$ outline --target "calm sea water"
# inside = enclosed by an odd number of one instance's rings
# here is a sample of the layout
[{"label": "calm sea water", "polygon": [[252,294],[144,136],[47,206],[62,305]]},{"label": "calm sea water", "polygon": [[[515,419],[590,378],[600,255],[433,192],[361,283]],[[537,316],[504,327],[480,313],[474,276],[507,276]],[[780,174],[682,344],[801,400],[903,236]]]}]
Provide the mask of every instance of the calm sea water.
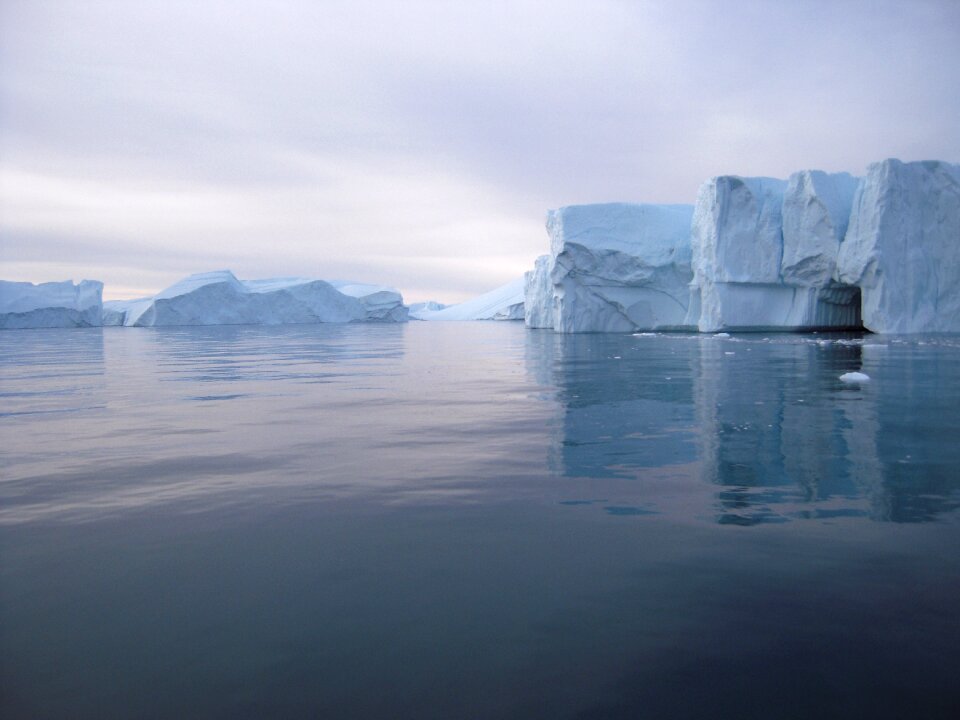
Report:
[{"label": "calm sea water", "polygon": [[[0,334],[0,711],[4,718],[675,718],[960,718],[960,337],[888,338],[852,335],[560,336],[510,323],[413,323],[401,325],[13,331]],[[867,385],[844,385],[837,377],[855,369],[871,375]]]}]

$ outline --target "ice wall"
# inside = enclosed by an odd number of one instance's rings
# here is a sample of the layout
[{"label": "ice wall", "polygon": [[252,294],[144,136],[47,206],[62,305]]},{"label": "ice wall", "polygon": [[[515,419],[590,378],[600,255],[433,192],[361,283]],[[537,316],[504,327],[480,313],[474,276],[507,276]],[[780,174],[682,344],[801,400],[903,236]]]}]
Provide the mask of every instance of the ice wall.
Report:
[{"label": "ice wall", "polygon": [[909,162],[889,159],[872,165],[857,191],[848,231],[839,251],[838,277],[841,282],[861,287],[863,325],[872,332],[887,333],[960,332],[960,166],[937,161]]},{"label": "ice wall", "polygon": [[706,182],[700,189],[691,231],[693,279],[688,322],[704,332],[723,330],[791,330],[856,327],[859,323],[857,288],[840,286],[834,279],[838,248],[849,217],[856,179],[846,174],[830,175],[817,171],[796,172],[788,181],[769,178],[716,177]]},{"label": "ice wall", "polygon": [[102,297],[103,284],[97,281],[83,280],[77,284],[69,281],[34,284],[27,282],[0,281],[0,329],[87,327],[101,325]]},{"label": "ice wall", "polygon": [[533,271],[528,271],[524,277],[525,282],[524,293],[525,321],[528,328],[554,328],[554,301],[553,286],[551,277],[554,265],[554,261],[552,255],[544,255],[537,258]]},{"label": "ice wall", "polygon": [[553,327],[560,332],[605,332],[680,328],[685,324],[691,276],[690,259],[690,225],[693,207],[688,205],[651,205],[614,203],[608,204],[568,206],[548,212],[547,227],[551,242],[551,289],[543,281],[543,267],[534,270],[535,292],[541,295],[533,307],[537,322],[545,322],[540,307],[553,307]]}]

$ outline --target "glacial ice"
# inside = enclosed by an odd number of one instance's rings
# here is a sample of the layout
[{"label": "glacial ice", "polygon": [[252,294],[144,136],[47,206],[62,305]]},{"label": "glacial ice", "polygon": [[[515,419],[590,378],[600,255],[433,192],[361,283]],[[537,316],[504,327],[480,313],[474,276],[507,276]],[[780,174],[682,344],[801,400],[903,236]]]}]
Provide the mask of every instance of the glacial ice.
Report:
[{"label": "glacial ice", "polygon": [[[553,327],[560,332],[627,332],[639,330],[678,329],[685,325],[691,277],[690,226],[693,207],[688,205],[662,205],[613,203],[569,206],[548,212],[547,227],[551,242],[551,258],[540,263],[531,276],[531,294],[541,296],[532,304],[534,316],[530,323],[546,323],[544,308],[552,308]],[[549,267],[550,283],[546,282],[543,275]]]},{"label": "glacial ice", "polygon": [[398,293],[390,288],[343,282],[340,289],[325,281],[302,278],[282,278],[240,281],[228,270],[189,275],[151,298],[105,303],[104,323],[131,326],[253,324],[273,325],[330,322],[353,322],[376,321],[401,322],[406,320],[406,310]]},{"label": "glacial ice", "polygon": [[839,242],[847,223],[857,180],[846,174],[829,175],[818,170],[795,173],[788,181],[766,178],[716,177],[701,185],[691,230],[693,278],[688,323],[705,333],[725,329],[745,330],[837,328],[856,327],[859,323],[857,289],[841,285],[833,279]]},{"label": "glacial ice", "polygon": [[528,328],[554,328],[554,303],[553,286],[551,277],[554,265],[553,257],[549,255],[542,255],[535,260],[534,270],[525,273],[524,294],[525,321]]},{"label": "glacial ice", "polygon": [[838,275],[841,282],[861,287],[863,326],[875,333],[959,332],[960,328],[960,166],[937,161],[909,162],[890,159],[871,165],[857,192],[848,230],[839,250]]},{"label": "glacial ice", "polygon": [[97,281],[83,280],[76,285],[71,281],[39,283],[0,281],[0,329],[87,327],[101,325],[102,296],[103,284]]},{"label": "glacial ice", "polygon": [[507,284],[461,303],[449,306],[437,311],[422,310],[415,317],[420,320],[439,321],[486,320],[524,320],[524,279],[522,277]]}]

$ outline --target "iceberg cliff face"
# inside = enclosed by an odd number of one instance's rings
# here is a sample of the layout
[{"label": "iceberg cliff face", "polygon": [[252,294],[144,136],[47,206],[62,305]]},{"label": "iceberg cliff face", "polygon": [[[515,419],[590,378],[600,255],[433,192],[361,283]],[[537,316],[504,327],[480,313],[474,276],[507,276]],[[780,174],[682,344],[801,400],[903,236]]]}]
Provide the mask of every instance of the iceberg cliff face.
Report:
[{"label": "iceberg cliff face", "polygon": [[845,236],[859,179],[846,173],[829,174],[819,171],[803,171],[790,175],[784,197],[782,214],[783,228],[783,257],[781,265],[781,276],[784,284],[797,286],[826,287],[834,281],[840,244]]},{"label": "iceberg cliff face", "polygon": [[78,285],[70,281],[34,284],[27,282],[0,281],[0,329],[52,328],[101,326],[103,284],[97,281],[83,280]]},{"label": "iceberg cliff face", "polygon": [[406,321],[406,310],[398,293],[387,288],[351,283],[341,283],[347,293],[324,281],[301,278],[283,278],[241,281],[227,270],[191,275],[152,297],[137,300],[107,302],[104,314],[105,323],[132,326],[210,325],[231,324],[302,324],[331,322]]},{"label": "iceberg cliff face", "polygon": [[492,320],[524,320],[524,278],[520,278],[503,286],[461,303],[449,306],[437,311],[423,310],[417,313],[417,319],[435,321]]},{"label": "iceberg cliff face", "polygon": [[[553,307],[553,328],[562,332],[611,332],[644,329],[677,329],[684,326],[688,308],[691,269],[690,226],[693,207],[686,205],[650,205],[616,203],[609,204],[570,206],[548,212],[547,228],[551,241],[552,263],[550,297],[542,297],[534,306],[537,313],[541,307]],[[531,279],[538,281],[539,292],[544,293],[547,287],[537,275],[538,268]]]},{"label": "iceberg cliff face", "polygon": [[905,163],[891,159],[871,165],[857,192],[848,230],[839,252],[838,277],[841,282],[861,287],[863,323],[868,330],[881,333],[960,332],[960,166],[936,161]]},{"label": "iceberg cliff face", "polygon": [[765,178],[717,177],[701,186],[691,229],[693,278],[688,322],[702,331],[800,329],[856,327],[859,323],[857,290],[834,281],[839,244],[847,224],[857,180],[846,174],[830,175],[815,170],[796,173],[787,181]]},{"label": "iceberg cliff face", "polygon": [[551,279],[554,264],[552,255],[544,255],[537,258],[533,271],[528,271],[524,277],[524,295],[525,321],[528,328],[554,328],[554,300],[552,278]]}]

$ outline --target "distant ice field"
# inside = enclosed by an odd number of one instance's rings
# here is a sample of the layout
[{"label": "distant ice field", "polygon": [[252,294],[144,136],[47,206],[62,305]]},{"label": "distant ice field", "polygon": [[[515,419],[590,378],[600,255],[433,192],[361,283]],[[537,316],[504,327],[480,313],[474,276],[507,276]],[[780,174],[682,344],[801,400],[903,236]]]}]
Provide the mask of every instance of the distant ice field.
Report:
[{"label": "distant ice field", "polygon": [[[865,334],[557,334],[499,321],[434,323],[23,330],[0,334],[0,717],[663,718],[956,717],[960,655],[960,335],[880,336]],[[854,372],[870,382],[843,381]]]}]

